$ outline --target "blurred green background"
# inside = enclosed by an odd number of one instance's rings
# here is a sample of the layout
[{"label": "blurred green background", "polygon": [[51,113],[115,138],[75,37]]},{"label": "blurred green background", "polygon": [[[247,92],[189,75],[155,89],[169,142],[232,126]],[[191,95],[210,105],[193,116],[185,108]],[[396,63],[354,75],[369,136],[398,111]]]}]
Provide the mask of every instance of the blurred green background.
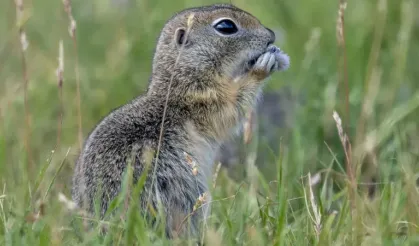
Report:
[{"label": "blurred green background", "polygon": [[[419,174],[418,90],[419,86],[419,0],[349,0],[345,14],[345,30],[349,95],[340,80],[341,72],[339,65],[341,54],[338,47],[336,30],[339,4],[338,0],[233,0],[233,4],[250,12],[277,33],[277,45],[292,57],[290,70],[273,75],[267,86],[266,91],[286,92],[287,102],[277,106],[285,109],[283,130],[274,133],[282,140],[284,171],[289,182],[289,197],[301,195],[301,176],[331,167],[344,174],[344,154],[332,115],[333,109],[340,113],[355,151],[357,138],[368,157],[354,162],[366,163],[364,171],[376,180],[396,179],[404,169],[417,178]],[[24,146],[25,126],[22,62],[14,1],[2,0],[0,6],[0,182],[17,200],[24,201],[29,179],[33,182],[55,148],[51,164],[45,173],[52,178],[61,162],[65,161],[51,192],[62,192],[68,195],[71,176],[78,150],[76,78],[75,74],[76,56],[68,30],[69,22],[60,0],[24,0],[24,26],[29,44],[25,54],[29,81],[28,96],[29,103],[33,170],[28,171]],[[83,134],[84,138],[98,121],[112,110],[145,91],[151,71],[151,61],[157,37],[166,20],[176,12],[188,7],[218,3],[218,1],[178,0],[167,1],[157,0],[73,0],[72,5],[73,16],[77,22],[78,65],[80,70],[81,100]],[[63,121],[60,147],[55,149],[60,111],[59,88],[55,72],[58,65],[59,40],[64,42]],[[268,181],[276,178],[276,164],[268,162],[259,164]],[[348,113],[345,104],[345,96],[349,97],[350,109]],[[278,159],[280,150],[274,148],[271,153]],[[17,201],[16,206],[23,209],[28,205]],[[49,182],[42,182],[40,188],[46,190]],[[65,159],[66,151],[71,147],[70,153]]]}]

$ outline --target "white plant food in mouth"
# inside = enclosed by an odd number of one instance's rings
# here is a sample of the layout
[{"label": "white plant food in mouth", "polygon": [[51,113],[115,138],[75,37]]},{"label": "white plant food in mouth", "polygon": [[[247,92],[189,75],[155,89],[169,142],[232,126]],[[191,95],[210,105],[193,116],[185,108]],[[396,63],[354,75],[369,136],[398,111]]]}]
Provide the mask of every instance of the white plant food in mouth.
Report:
[{"label": "white plant food in mouth", "polygon": [[[288,69],[290,65],[290,57],[278,47],[273,45],[272,48],[272,49],[276,49],[274,51],[278,65],[277,70],[279,71],[283,71]],[[270,46],[268,49],[271,48]]]}]

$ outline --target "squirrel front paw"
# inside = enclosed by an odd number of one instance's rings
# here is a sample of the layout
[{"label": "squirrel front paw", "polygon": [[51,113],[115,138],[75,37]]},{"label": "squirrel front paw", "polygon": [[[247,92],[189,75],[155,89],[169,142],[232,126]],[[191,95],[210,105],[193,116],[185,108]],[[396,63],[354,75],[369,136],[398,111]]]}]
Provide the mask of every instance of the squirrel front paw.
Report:
[{"label": "squirrel front paw", "polygon": [[251,72],[256,75],[259,79],[263,79],[269,76],[275,71],[280,71],[288,69],[289,65],[289,56],[283,52],[277,47],[273,45],[271,45],[267,48],[266,52],[261,55],[257,58],[250,61],[249,64]]}]

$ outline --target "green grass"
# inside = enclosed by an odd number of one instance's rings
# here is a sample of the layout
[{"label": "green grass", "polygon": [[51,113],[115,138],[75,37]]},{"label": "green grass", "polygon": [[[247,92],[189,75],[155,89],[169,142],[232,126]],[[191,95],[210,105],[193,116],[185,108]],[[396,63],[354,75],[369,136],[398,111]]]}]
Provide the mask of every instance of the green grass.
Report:
[{"label": "green grass", "polygon": [[[346,79],[340,64],[342,54],[336,38],[336,25],[339,5],[338,0],[266,0],[252,1],[237,0],[233,3],[257,16],[265,25],[281,32],[276,43],[291,56],[291,67],[288,71],[274,75],[267,88],[271,90],[282,90],[285,86],[292,91],[292,111],[286,120],[290,126],[278,134],[281,144],[280,149],[271,149],[273,162],[259,163],[260,173],[250,187],[247,182],[233,181],[224,169],[218,174],[217,184],[213,191],[212,212],[202,240],[211,245],[419,245],[419,192],[417,182],[419,175],[419,66],[419,2],[415,0],[350,0],[345,11],[345,35],[347,70]],[[115,7],[111,1],[72,1],[73,14],[77,24],[77,56],[68,32],[68,19],[61,1],[44,0],[24,1],[23,25],[29,44],[25,57],[27,70],[23,71],[15,6],[12,0],[0,1],[0,103],[0,245],[158,245],[171,243],[164,239],[161,224],[154,229],[143,220],[133,203],[124,222],[118,215],[104,221],[92,220],[93,230],[87,231],[80,214],[69,211],[68,204],[59,201],[60,192],[70,197],[71,178],[78,149],[78,104],[75,68],[80,72],[82,131],[84,138],[103,116],[145,90],[151,69],[151,58],[157,36],[165,21],[176,11],[188,7],[216,2],[187,0],[161,1],[132,0],[129,7]],[[357,176],[349,179],[345,155],[332,114],[334,110],[338,111],[352,147],[350,166]],[[64,67],[61,105],[56,74],[60,39],[64,45]],[[24,74],[28,77],[28,100],[30,132],[28,141],[32,153],[29,157],[25,148],[26,129],[24,94]],[[59,147],[56,146],[61,106],[63,111],[63,121]],[[371,181],[375,183],[375,192],[371,198],[368,194]],[[99,231],[105,226],[109,232],[103,237]],[[312,180],[319,179],[314,185],[308,182],[309,172]],[[344,88],[347,78],[349,92]],[[345,101],[349,97],[349,112]]]}]

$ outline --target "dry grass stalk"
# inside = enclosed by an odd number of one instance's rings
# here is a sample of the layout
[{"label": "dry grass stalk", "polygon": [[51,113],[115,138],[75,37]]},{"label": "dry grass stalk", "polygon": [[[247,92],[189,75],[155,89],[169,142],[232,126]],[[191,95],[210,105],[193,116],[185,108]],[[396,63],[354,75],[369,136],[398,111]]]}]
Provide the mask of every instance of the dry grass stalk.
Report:
[{"label": "dry grass stalk", "polygon": [[349,197],[351,204],[352,212],[353,212],[356,206],[355,205],[355,192],[357,188],[357,184],[355,178],[353,166],[352,161],[352,149],[350,141],[347,135],[344,131],[342,125],[342,121],[340,117],[336,111],[333,112],[333,117],[336,123],[337,128],[339,136],[340,139],[344,150],[346,163],[346,170],[350,185],[349,190]]},{"label": "dry grass stalk", "polygon": [[[344,12],[346,8],[347,4],[346,0],[340,0],[336,30],[337,32],[337,42],[340,49],[340,70],[342,70],[340,73],[340,84],[344,84],[345,88],[345,118],[346,122],[350,123],[350,119],[349,92],[349,85],[347,67],[347,59],[346,50],[345,37],[345,33],[344,24],[345,26],[344,17]],[[348,129],[345,130],[348,132]]]},{"label": "dry grass stalk", "polygon": [[[312,174],[308,173],[308,181],[309,201],[312,213],[309,208],[308,210],[308,204],[305,205],[307,205],[307,209],[309,216],[313,223],[314,227],[314,232],[315,230],[317,240],[319,240],[322,227],[321,220],[321,214],[320,210],[317,205],[316,202],[312,188],[315,185],[320,181],[320,175],[316,174],[312,180],[311,175]],[[304,188],[304,192],[306,199],[307,199],[307,195],[305,190]],[[307,200],[306,201],[307,204]]]},{"label": "dry grass stalk", "polygon": [[176,234],[179,235],[181,231],[183,226],[190,217],[194,215],[197,210],[201,208],[206,204],[207,204],[207,199],[208,193],[204,192],[203,194],[199,195],[199,197],[197,199],[195,204],[194,204],[192,212],[185,216],[176,229]]},{"label": "dry grass stalk", "polygon": [[347,123],[345,131],[344,130],[342,125],[342,121],[340,117],[335,110],[333,113],[333,117],[336,123],[338,130],[340,139],[342,143],[345,152],[346,166],[346,170],[348,177],[350,181],[349,194],[349,198],[351,202],[352,213],[355,209],[355,198],[356,184],[353,165],[352,158],[352,153],[350,141],[349,136],[345,133],[348,133],[349,128],[347,127],[350,123],[349,85],[348,77],[347,64],[346,46],[345,37],[345,22],[344,13],[347,6],[346,0],[339,0],[339,6],[337,24],[336,28],[337,34],[337,42],[341,52],[340,57],[340,84],[344,84],[345,88],[345,112],[346,114],[345,119]]},{"label": "dry grass stalk", "polygon": [[[239,186],[234,195],[216,200],[212,200],[208,201],[207,200],[209,193],[205,192],[201,195],[200,194],[198,198],[192,212],[185,216],[181,223],[179,225],[176,230],[176,233],[179,234],[184,224],[190,217],[194,215],[196,211],[206,205],[210,205],[211,203],[218,202],[226,201],[231,199],[234,201],[238,195],[244,183],[242,182]],[[232,210],[233,204],[232,204],[229,209],[229,214],[231,210]]]},{"label": "dry grass stalk", "polygon": [[252,138],[252,130],[253,118],[253,114],[252,110],[249,110],[246,115],[246,119],[244,123],[244,133],[243,138],[244,136],[244,142],[245,144],[249,144]]},{"label": "dry grass stalk", "polygon": [[339,8],[338,12],[337,27],[336,26],[337,34],[337,40],[339,45],[343,45],[345,44],[344,31],[344,12],[346,8],[347,4],[345,0],[340,0]]},{"label": "dry grass stalk", "polygon": [[[5,204],[3,203],[7,202],[4,200],[7,198],[6,191],[6,185],[4,182],[3,187],[2,194],[0,196],[0,218],[4,224],[7,220],[5,209]],[[3,226],[4,230],[5,233],[9,233],[9,228],[7,226]]]},{"label": "dry grass stalk", "polygon": [[215,172],[213,176],[213,189],[215,189],[216,185],[217,177],[218,179],[219,172],[221,168],[221,164],[222,166],[221,162],[219,162],[216,167]]},{"label": "dry grass stalk", "polygon": [[[165,104],[164,106],[161,124],[157,149],[154,165],[153,172],[151,187],[153,187],[156,175],[157,165],[159,157],[163,135],[164,129],[164,123],[166,119],[167,110],[169,99],[170,94],[174,76],[174,73],[173,73],[169,82],[168,89],[166,96]],[[192,14],[188,17],[187,24],[187,29],[185,35],[185,39],[187,38],[190,32],[191,26],[192,28],[193,22],[194,14]],[[182,53],[183,52],[184,44],[182,44],[181,48],[175,62],[174,67],[176,67],[178,63]],[[150,204],[151,192],[150,193],[147,200],[147,204]]]},{"label": "dry grass stalk", "polygon": [[27,65],[26,56],[26,51],[29,45],[24,28],[24,9],[23,0],[15,0],[16,10],[16,18],[18,29],[19,35],[21,56],[23,80],[24,104],[25,124],[24,145],[26,150],[27,158],[27,166],[29,174],[33,171],[31,144],[30,145],[31,139],[30,112],[28,98],[28,91],[29,81]]},{"label": "dry grass stalk", "polygon": [[198,166],[197,164],[188,153],[184,152],[184,155],[186,160],[188,164],[189,165],[191,166],[193,175],[196,176],[198,173]]},{"label": "dry grass stalk", "polygon": [[79,149],[83,148],[82,147],[83,141],[82,125],[81,102],[80,83],[80,79],[78,59],[78,49],[76,31],[76,22],[72,14],[71,0],[63,0],[64,8],[65,12],[67,13],[70,24],[69,25],[69,34],[72,40],[75,56],[76,62],[75,60],[75,65],[76,87],[77,92],[76,96],[77,102],[78,126],[78,135]]},{"label": "dry grass stalk", "polygon": [[57,134],[57,140],[56,147],[58,150],[60,145],[61,139],[62,126],[63,118],[63,83],[64,63],[64,55],[63,42],[64,41],[60,40],[59,45],[58,68],[57,66],[56,74],[58,83],[58,92],[59,100],[60,106],[59,104],[60,109],[58,121]]}]

